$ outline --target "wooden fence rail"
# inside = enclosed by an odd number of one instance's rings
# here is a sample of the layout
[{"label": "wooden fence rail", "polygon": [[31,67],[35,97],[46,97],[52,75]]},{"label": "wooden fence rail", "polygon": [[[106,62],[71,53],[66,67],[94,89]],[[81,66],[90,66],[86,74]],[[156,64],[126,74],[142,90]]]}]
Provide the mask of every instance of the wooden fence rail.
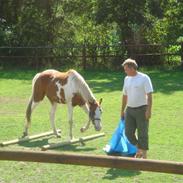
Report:
[{"label": "wooden fence rail", "polygon": [[114,69],[118,68],[122,61],[129,57],[136,59],[139,65],[163,65],[164,63],[171,64],[178,64],[183,63],[183,43],[165,44],[132,44],[118,43],[111,45],[102,45],[94,44],[90,45],[86,44],[74,45],[47,46],[43,46],[31,47],[33,46],[25,47],[0,47],[0,64],[4,65],[8,65],[9,63],[14,64],[19,66],[20,61],[22,66],[27,66],[40,67],[48,64],[54,66],[58,67],[58,65],[64,66],[63,64],[67,65],[72,64],[79,65],[83,67],[83,69],[92,68],[98,68],[96,67]]},{"label": "wooden fence rail", "polygon": [[139,159],[113,156],[101,155],[93,155],[66,153],[48,152],[36,151],[38,152],[26,151],[16,151],[4,150],[0,150],[0,160],[21,161],[37,162],[48,163],[69,164],[76,165],[92,166],[101,167],[115,168],[131,170],[135,170],[148,171],[166,173],[183,174],[183,162],[179,162],[167,161],[157,160]]}]

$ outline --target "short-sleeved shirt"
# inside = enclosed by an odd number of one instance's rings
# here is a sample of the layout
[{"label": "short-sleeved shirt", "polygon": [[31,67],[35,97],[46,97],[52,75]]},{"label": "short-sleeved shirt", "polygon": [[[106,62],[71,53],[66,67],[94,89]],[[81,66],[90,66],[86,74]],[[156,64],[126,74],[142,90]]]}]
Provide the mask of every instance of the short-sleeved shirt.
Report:
[{"label": "short-sleeved shirt", "polygon": [[137,75],[133,76],[126,76],[124,80],[123,93],[125,95],[127,95],[127,106],[130,107],[137,107],[145,105],[147,105],[147,94],[153,92],[153,88],[151,80],[146,74],[139,72],[137,72]]}]

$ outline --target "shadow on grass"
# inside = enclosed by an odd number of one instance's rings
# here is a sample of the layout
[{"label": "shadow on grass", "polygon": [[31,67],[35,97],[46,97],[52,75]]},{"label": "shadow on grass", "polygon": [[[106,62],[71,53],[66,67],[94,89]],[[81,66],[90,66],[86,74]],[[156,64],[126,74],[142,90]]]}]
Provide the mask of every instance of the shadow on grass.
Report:
[{"label": "shadow on grass", "polygon": [[113,180],[118,178],[127,177],[131,177],[136,176],[142,173],[139,171],[127,170],[123,170],[114,168],[110,168],[107,172],[105,176],[104,175],[103,179]]},{"label": "shadow on grass", "polygon": [[153,71],[149,73],[149,75],[152,81],[155,93],[156,92],[160,92],[166,94],[171,94],[176,91],[182,91],[183,89],[183,82],[182,78],[183,76],[183,72],[181,71],[168,70],[168,71]]},{"label": "shadow on grass", "polygon": [[[103,179],[107,179],[111,180],[116,179],[120,177],[130,177],[135,176],[141,174],[141,173],[140,171],[128,170],[118,169],[114,168],[110,168],[110,170],[109,168],[106,174],[103,178]],[[123,157],[127,157],[129,158],[135,156],[133,155],[125,156],[127,155],[122,156],[124,155],[115,154],[111,154],[112,156],[116,156],[120,157],[119,156]]]},{"label": "shadow on grass", "polygon": [[[122,86],[122,82],[123,78],[121,73],[117,72],[118,73],[110,72],[105,72],[107,71],[102,72],[92,71],[81,71],[83,72],[79,72],[85,79],[91,89],[94,93],[108,92],[117,90],[121,90]],[[7,79],[24,80],[29,81],[30,79],[30,85],[32,84],[32,80],[34,76],[37,72],[32,70],[23,70],[25,71],[19,70],[15,70],[9,71],[11,70],[3,71],[5,70],[0,70],[0,79]]]},{"label": "shadow on grass", "polygon": [[[64,151],[68,151],[77,152],[81,151],[79,152],[84,151],[82,152],[92,151],[96,150],[96,148],[86,147],[88,146],[83,146],[78,143],[79,144],[74,145],[70,144],[72,145],[67,145],[60,147],[54,148],[51,150]],[[43,138],[45,139],[35,140],[34,140],[26,142],[22,142],[18,143],[20,146],[32,148],[36,148],[36,147],[41,149],[43,147],[41,146],[52,144],[54,143],[49,143],[49,139],[51,138]]]},{"label": "shadow on grass", "polygon": [[42,148],[41,147],[48,144],[48,142],[49,138],[45,138],[43,139],[37,140],[25,142],[22,142],[18,143],[20,146],[32,148],[38,147]]},{"label": "shadow on grass", "polygon": [[96,148],[83,146],[79,145],[67,145],[62,147],[56,148],[56,150],[60,151],[64,151],[79,152],[83,152],[81,151],[85,152],[94,151],[96,150]]},{"label": "shadow on grass", "polygon": [[[125,76],[124,72],[104,71],[79,71],[81,74],[86,80],[90,87],[94,93],[111,92],[116,91],[120,91],[122,90],[123,82]],[[146,71],[141,71],[149,75],[152,81],[155,93],[156,92],[161,92],[166,94],[170,94],[173,92],[178,91],[182,91],[183,89],[183,82],[182,78],[183,76],[183,72],[180,70],[160,70],[153,69]],[[30,84],[31,86],[31,81],[34,76],[38,71],[28,70],[20,70],[16,69],[14,70],[0,70],[0,79],[9,79],[26,80],[30,80]]]}]

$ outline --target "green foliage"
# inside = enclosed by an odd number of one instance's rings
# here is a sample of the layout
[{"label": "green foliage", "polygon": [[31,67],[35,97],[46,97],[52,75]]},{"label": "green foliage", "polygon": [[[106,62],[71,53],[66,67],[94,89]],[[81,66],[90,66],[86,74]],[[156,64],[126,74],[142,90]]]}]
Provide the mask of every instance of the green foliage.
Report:
[{"label": "green foliage", "polygon": [[[88,53],[93,57],[88,63],[97,62],[96,66],[103,62],[105,59],[96,59],[97,54],[107,55],[106,52],[110,51],[117,54],[117,57],[110,59],[110,63],[114,63],[114,67],[119,64],[121,58],[133,57],[133,49],[129,45],[131,44],[136,45],[149,43],[152,44],[173,44],[177,41],[180,42],[183,30],[183,2],[179,0],[143,0],[139,1],[133,0],[90,0],[92,1],[84,0],[32,0],[28,1],[24,0],[8,0],[10,1],[0,0],[0,46],[62,46],[61,50],[55,49],[51,49],[47,52],[42,50],[37,54],[34,50],[29,51],[25,50],[21,52],[23,56],[29,55],[43,56],[62,57],[66,58],[65,63],[70,63],[71,66],[74,61],[68,57],[72,56],[73,60],[79,60],[74,56],[82,53],[83,44],[88,46]],[[8,55],[14,55],[16,56],[20,54],[20,50],[1,50],[5,56]],[[98,46],[103,46],[120,45],[118,44],[127,45],[126,47],[120,46],[117,48],[107,48],[103,50],[99,49]],[[81,47],[78,49],[67,49],[73,45]],[[148,49],[144,48],[140,48],[142,53],[147,53]],[[34,65],[33,61],[29,60],[32,65]],[[51,58],[50,62],[54,62]],[[120,52],[120,58],[118,56]]]},{"label": "green foliage", "polygon": [[178,37],[177,42],[179,43],[183,43],[183,36],[179,36],[181,37]]},{"label": "green foliage", "polygon": [[131,39],[133,42],[133,27],[136,26],[140,26],[144,22],[145,2],[144,0],[140,1],[136,1],[134,0],[130,1],[126,0],[119,1],[113,0],[108,0],[104,2],[102,0],[98,0],[98,7],[96,17],[97,22],[102,23],[112,23],[114,22],[119,26],[120,32],[119,31],[120,39],[123,43],[126,39],[130,44]]},{"label": "green foliage", "polygon": [[[39,45],[74,44],[86,42],[90,43],[113,43],[114,41],[127,41],[130,43],[140,42],[141,43],[148,42],[152,43],[169,42],[173,42],[182,36],[183,28],[182,16],[183,14],[183,5],[182,1],[172,0],[167,1],[163,0],[159,1],[155,0],[151,1],[119,0],[121,1],[111,0],[104,1],[100,0],[84,1],[67,0],[61,1],[45,0],[35,1],[37,0],[25,1],[0,1],[0,8],[1,12],[0,17],[1,22],[0,29],[1,44],[3,47],[6,42],[2,40],[8,40],[9,45],[15,45],[28,46]],[[1,24],[3,19],[7,24]]]},{"label": "green foliage", "polygon": [[183,12],[183,2],[181,1],[174,0],[170,0],[167,4],[165,15],[165,19],[166,19],[168,25],[167,28],[167,40],[169,40],[169,42],[175,42],[179,37],[183,35],[183,18],[182,20]]},{"label": "green foliage", "polygon": [[168,64],[171,65],[179,65],[181,60],[180,56],[177,56],[173,55],[174,54],[180,53],[181,47],[180,45],[170,45],[167,49],[168,53],[169,53],[173,54],[169,56],[168,55],[168,59],[166,59]]},{"label": "green foliage", "polygon": [[[183,4],[181,1],[173,0],[164,0],[160,1],[156,1],[156,9],[155,13],[149,14],[154,21],[153,22],[153,26],[149,33],[148,31],[147,33],[149,42],[150,41],[154,38],[154,41],[164,43],[175,43],[180,36],[182,36],[183,28],[183,22],[182,18],[183,14]],[[151,33],[154,33],[152,37],[151,34]],[[157,15],[158,11],[160,15]],[[150,6],[151,8],[153,7],[151,6]]]}]

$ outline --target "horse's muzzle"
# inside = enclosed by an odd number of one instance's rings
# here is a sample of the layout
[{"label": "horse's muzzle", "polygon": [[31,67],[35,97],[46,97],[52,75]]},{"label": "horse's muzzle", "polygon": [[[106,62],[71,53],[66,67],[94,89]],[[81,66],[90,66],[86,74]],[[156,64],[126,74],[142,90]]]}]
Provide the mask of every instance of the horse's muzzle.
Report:
[{"label": "horse's muzzle", "polygon": [[101,128],[95,128],[96,131],[99,131],[103,128],[99,127]]},{"label": "horse's muzzle", "polygon": [[103,128],[100,126],[95,126],[95,130],[98,131],[99,131]]}]

